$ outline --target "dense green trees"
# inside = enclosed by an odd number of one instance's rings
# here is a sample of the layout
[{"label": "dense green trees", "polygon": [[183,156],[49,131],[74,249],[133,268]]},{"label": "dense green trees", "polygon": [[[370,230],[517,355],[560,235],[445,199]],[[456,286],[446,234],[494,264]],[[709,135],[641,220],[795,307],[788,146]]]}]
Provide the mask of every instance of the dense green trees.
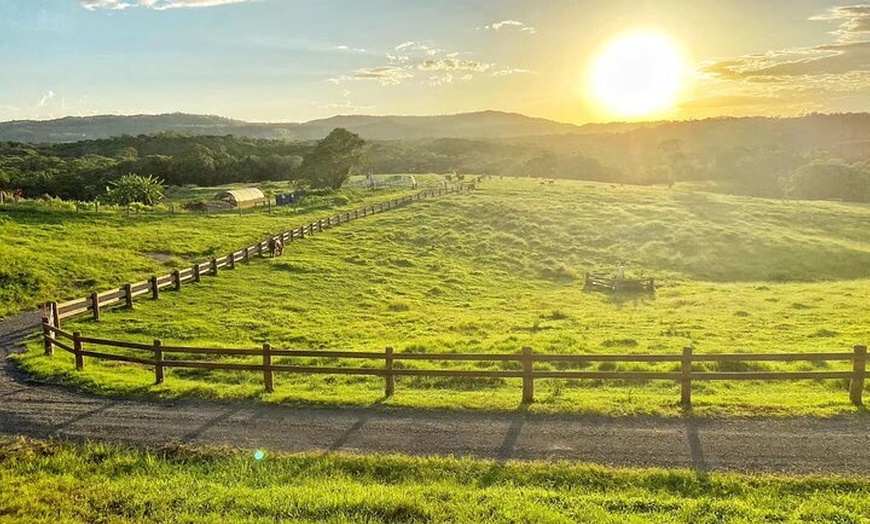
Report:
[{"label": "dense green trees", "polygon": [[[0,189],[21,189],[29,198],[48,194],[66,199],[91,200],[103,194],[110,182],[130,173],[154,176],[170,186],[188,185],[211,186],[232,183],[253,183],[271,180],[300,180],[320,189],[338,187],[354,169],[376,173],[473,173],[546,178],[567,178],[631,184],[668,184],[674,182],[702,181],[710,188],[729,193],[776,198],[837,199],[870,202],[867,182],[870,150],[867,141],[851,140],[827,149],[815,146],[819,135],[785,138],[781,144],[761,143],[754,145],[713,121],[693,128],[697,135],[676,133],[677,125],[606,135],[572,135],[491,140],[445,139],[372,142],[367,145],[355,134],[339,128],[319,142],[305,143],[224,136],[185,136],[169,133],[50,145],[0,143]],[[743,125],[768,124],[764,120]]]},{"label": "dense green trees", "polygon": [[306,156],[300,168],[302,178],[313,188],[339,188],[350,175],[353,170],[359,168],[361,164],[363,147],[365,143],[358,135],[341,128],[337,128],[326,137],[318,142],[313,152]]}]

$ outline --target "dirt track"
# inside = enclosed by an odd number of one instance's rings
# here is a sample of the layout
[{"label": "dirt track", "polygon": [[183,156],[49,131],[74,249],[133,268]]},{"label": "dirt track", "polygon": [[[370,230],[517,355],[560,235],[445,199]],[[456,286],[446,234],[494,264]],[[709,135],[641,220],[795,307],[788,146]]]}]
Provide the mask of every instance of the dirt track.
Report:
[{"label": "dirt track", "polygon": [[20,350],[20,340],[38,324],[39,318],[34,312],[0,321],[0,434],[113,441],[142,445],[157,446],[172,442],[223,445],[291,452],[320,451],[468,456],[504,460],[565,460],[619,466],[689,467],[701,474],[713,471],[800,473],[834,473],[866,476],[870,470],[870,413],[853,416],[830,419],[798,418],[785,419],[615,418],[584,416],[542,416],[519,412],[506,414],[434,412],[376,407],[364,409],[328,409],[194,402],[150,403],[96,399],[55,386],[32,382],[4,360],[9,353]]}]

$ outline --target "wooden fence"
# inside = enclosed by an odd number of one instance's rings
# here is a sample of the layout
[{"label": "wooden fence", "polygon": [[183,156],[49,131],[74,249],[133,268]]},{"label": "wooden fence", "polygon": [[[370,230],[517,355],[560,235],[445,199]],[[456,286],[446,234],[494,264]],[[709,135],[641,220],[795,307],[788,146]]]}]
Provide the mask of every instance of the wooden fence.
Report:
[{"label": "wooden fence", "polygon": [[[165,346],[161,340],[154,340],[152,345],[88,338],[77,332],[71,334],[53,326],[44,317],[43,328],[46,355],[53,355],[54,346],[74,354],[76,370],[83,370],[85,357],[153,366],[157,385],[164,381],[166,368],[187,368],[262,372],[266,392],[274,392],[274,373],[378,376],[384,378],[386,397],[395,393],[395,378],[400,377],[504,378],[522,379],[522,403],[534,403],[534,383],[536,379],[661,380],[675,381],[681,385],[681,402],[684,407],[691,406],[692,384],[696,381],[751,380],[811,380],[832,379],[849,380],[850,400],[854,405],[861,405],[866,375],[867,346],[856,346],[852,352],[834,353],[728,354],[694,354],[692,347],[685,347],[681,355],[608,355],[590,354],[576,355],[536,354],[528,346],[517,354],[463,354],[399,353],[388,347],[382,352],[287,350],[275,349],[267,343],[256,349],[226,349]],[[693,369],[695,363],[760,362],[852,362],[852,371],[709,371]],[[595,362],[628,363],[679,363],[678,371],[593,371],[536,369],[536,363],[556,363],[583,365]],[[488,370],[414,369],[395,364],[406,361],[451,362],[502,362],[515,369]],[[301,358],[364,360],[382,363],[379,367],[348,367],[275,364],[274,358],[296,359]],[[247,357],[248,362],[220,362],[191,359],[206,357]],[[134,356],[94,350],[94,347],[131,349]]]},{"label": "wooden fence", "polygon": [[605,289],[611,291],[640,291],[653,292],[655,289],[655,282],[653,278],[633,279],[620,279],[608,275],[592,273],[585,273],[585,287],[592,289]]},{"label": "wooden fence", "polygon": [[268,247],[270,238],[281,237],[285,244],[348,222],[402,206],[426,198],[449,194],[473,188],[473,184],[464,184],[450,187],[426,190],[407,196],[371,205],[318,220],[297,228],[272,235],[266,239],[220,258],[215,258],[163,276],[153,276],[147,280],[127,284],[119,288],[92,293],[88,296],[63,302],[50,302],[42,309],[52,327],[61,328],[62,320],[91,314],[98,321],[104,308],[122,305],[131,308],[135,299],[145,296],[158,299],[161,291],[167,289],[180,290],[183,284],[200,281],[203,275],[218,275],[222,269],[235,269],[237,264],[247,262],[254,256],[268,255],[269,251]]}]

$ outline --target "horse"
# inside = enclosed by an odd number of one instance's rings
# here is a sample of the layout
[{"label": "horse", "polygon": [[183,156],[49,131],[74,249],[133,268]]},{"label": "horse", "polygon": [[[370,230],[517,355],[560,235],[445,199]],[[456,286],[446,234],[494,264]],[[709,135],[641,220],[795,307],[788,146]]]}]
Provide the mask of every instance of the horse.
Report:
[{"label": "horse", "polygon": [[268,246],[270,253],[270,258],[275,258],[275,257],[283,255],[284,249],[283,240],[279,237],[274,237],[269,240]]}]

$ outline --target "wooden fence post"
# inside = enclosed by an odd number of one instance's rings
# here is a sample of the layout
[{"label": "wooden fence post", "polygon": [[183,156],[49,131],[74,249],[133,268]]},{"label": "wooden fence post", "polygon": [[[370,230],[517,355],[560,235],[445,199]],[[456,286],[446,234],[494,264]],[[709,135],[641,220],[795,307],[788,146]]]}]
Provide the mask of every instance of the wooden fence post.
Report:
[{"label": "wooden fence post", "polygon": [[331,228],[332,226],[332,221],[331,217],[327,217],[327,228]]},{"label": "wooden fence post", "polygon": [[234,270],[236,265],[235,253],[231,253],[227,256],[229,256],[229,269]]},{"label": "wooden fence post", "polygon": [[181,279],[180,272],[179,270],[175,270],[172,274],[174,284],[174,288],[178,293],[181,289],[182,284]]},{"label": "wooden fence post", "polygon": [[263,256],[263,248],[264,250],[263,242],[259,242],[257,246],[257,252],[258,256]]},{"label": "wooden fence post", "polygon": [[385,352],[385,397],[392,397],[395,389],[395,377],[393,373],[394,362],[393,357],[393,353],[394,351],[392,347],[386,347]]},{"label": "wooden fence post", "polygon": [[125,304],[126,308],[131,309],[133,308],[132,283],[128,283],[124,285],[124,290]]},{"label": "wooden fence post", "polygon": [[158,277],[153,275],[150,279],[150,284],[152,295],[152,300],[159,300],[159,292]]},{"label": "wooden fence post", "polygon": [[213,276],[218,276],[218,263],[216,258],[212,258],[211,261],[211,269]]},{"label": "wooden fence post", "polygon": [[271,345],[268,343],[263,343],[263,371],[265,390],[268,393],[273,393],[274,389],[272,364],[271,351]]},{"label": "wooden fence post", "polygon": [[692,346],[688,346],[683,349],[683,352],[681,362],[681,404],[685,410],[691,408],[691,394],[692,390],[691,381],[691,369],[693,348]]},{"label": "wooden fence post", "polygon": [[53,326],[59,329],[61,328],[61,322],[59,309],[58,302],[54,301],[50,303],[49,310],[50,315],[49,317]]},{"label": "wooden fence post", "polygon": [[164,377],[165,369],[163,364],[164,360],[163,344],[160,339],[155,339],[153,342],[154,347],[155,369],[155,386],[164,383]]},{"label": "wooden fence post", "polygon": [[850,385],[850,400],[855,406],[859,406],[863,405],[862,397],[866,374],[867,347],[863,345],[859,345],[854,347],[853,368],[853,374]]},{"label": "wooden fence post", "polygon": [[201,282],[201,273],[199,263],[195,263],[193,267],[194,280],[195,284]]},{"label": "wooden fence post", "polygon": [[91,300],[93,313],[93,317],[95,321],[100,321],[100,310],[99,297],[97,292],[93,292],[91,295]]},{"label": "wooden fence post", "polygon": [[50,320],[48,316],[42,316],[43,329],[44,347],[44,352],[45,356],[53,356],[53,338],[52,336],[54,333],[49,327]]},{"label": "wooden fence post", "polygon": [[530,404],[534,402],[534,389],[533,366],[533,356],[531,347],[524,347],[522,351],[522,359],[521,357],[523,376],[523,391],[522,404]]},{"label": "wooden fence post", "polygon": [[243,259],[245,263],[249,263],[250,261],[250,247],[245,247],[244,253],[244,257]]},{"label": "wooden fence post", "polygon": [[84,364],[83,356],[81,353],[82,349],[81,334],[80,332],[73,332],[73,343],[75,359],[75,367],[77,371],[83,370]]}]

